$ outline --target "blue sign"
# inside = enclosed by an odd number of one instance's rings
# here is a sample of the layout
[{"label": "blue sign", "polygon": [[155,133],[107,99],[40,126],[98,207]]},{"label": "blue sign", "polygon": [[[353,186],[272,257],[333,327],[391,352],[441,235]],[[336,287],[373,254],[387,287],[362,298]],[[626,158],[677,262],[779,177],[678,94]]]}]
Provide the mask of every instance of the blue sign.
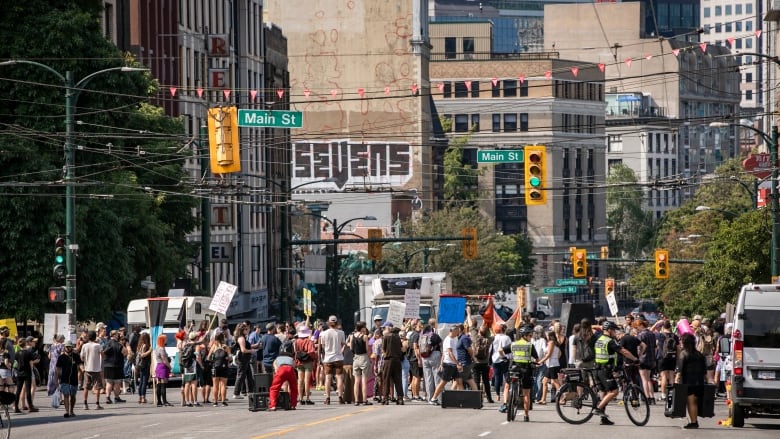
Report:
[{"label": "blue sign", "polygon": [[464,321],[466,309],[466,298],[459,296],[443,296],[439,298],[438,323],[461,323]]}]

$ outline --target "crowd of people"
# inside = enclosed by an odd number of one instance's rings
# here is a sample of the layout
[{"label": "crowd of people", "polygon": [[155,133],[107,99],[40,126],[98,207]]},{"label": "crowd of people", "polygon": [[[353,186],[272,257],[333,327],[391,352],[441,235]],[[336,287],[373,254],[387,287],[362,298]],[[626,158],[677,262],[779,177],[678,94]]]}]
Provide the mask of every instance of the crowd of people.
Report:
[{"label": "crowd of people", "polygon": [[[371,323],[357,322],[352,333],[346,335],[336,315],[324,321],[254,325],[243,321],[231,331],[224,319],[212,330],[207,322],[178,331],[175,336],[182,381],[180,406],[228,406],[227,382],[232,369],[236,371],[232,399],[244,399],[255,387],[255,373],[271,374],[268,410],[276,410],[280,391],[290,392],[290,409],[313,404],[312,391],[323,391],[324,404],[385,405],[415,401],[438,405],[446,388],[480,390],[484,401],[500,400],[500,411],[506,410],[509,372],[520,370],[525,399],[524,420],[529,421],[529,403],[544,405],[554,401],[566,368],[596,369],[603,398],[597,412],[603,424],[612,425],[605,408],[618,391],[610,372],[621,365],[631,365],[639,371],[633,378],[651,402],[666,400],[666,390],[675,383],[688,383],[690,423],[685,428],[698,428],[696,401],[704,384],[719,384],[723,393],[729,358],[718,355],[718,339],[730,331],[723,317],[711,320],[697,316],[680,326],[664,318],[652,324],[641,315],[628,315],[621,326],[601,317],[594,322],[584,319],[568,330],[557,320],[545,328],[529,317],[516,324],[479,325],[470,314],[462,324],[447,325],[446,334],[440,334],[436,320],[408,319],[400,328],[376,315]],[[65,408],[64,418],[75,416],[76,397],[82,394],[83,410],[102,410],[101,398],[106,405],[127,402],[119,395],[137,394],[137,404],[146,404],[151,385],[157,407],[173,406],[167,399],[167,386],[175,361],[166,351],[167,335],[161,334],[154,339],[139,327],[110,331],[101,323],[93,331],[83,330],[75,343],[58,334],[42,352],[33,337],[10,340],[7,328],[0,328],[0,390],[16,393],[15,413],[38,411],[34,403],[35,389],[45,380],[48,393]],[[48,373],[42,381],[39,364],[46,355]]]}]

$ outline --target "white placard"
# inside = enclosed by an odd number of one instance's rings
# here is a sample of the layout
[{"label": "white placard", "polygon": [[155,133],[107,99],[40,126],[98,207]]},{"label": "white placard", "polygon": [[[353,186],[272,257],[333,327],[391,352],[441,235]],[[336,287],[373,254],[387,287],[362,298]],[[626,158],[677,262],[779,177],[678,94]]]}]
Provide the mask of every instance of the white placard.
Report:
[{"label": "white placard", "polygon": [[431,297],[432,279],[429,277],[424,277],[421,279],[420,292],[421,296],[424,297]]},{"label": "white placard", "polygon": [[610,311],[613,316],[613,317],[617,317],[618,313],[618,305],[615,296],[615,294],[607,294],[606,296],[607,302],[609,306]]},{"label": "white placard", "polygon": [[383,296],[384,293],[382,287],[380,278],[376,278],[372,280],[372,288],[373,296],[374,298]]},{"label": "white placard", "polygon": [[404,302],[406,306],[404,316],[404,318],[419,318],[421,294],[421,290],[417,289],[405,289],[405,295]]},{"label": "white placard", "polygon": [[391,322],[394,326],[398,327],[402,326],[406,307],[405,303],[398,301],[390,301],[388,310],[387,321]]},{"label": "white placard", "polygon": [[226,315],[234,294],[237,290],[237,286],[230,284],[221,280],[215,292],[209,308],[211,310]]},{"label": "white placard", "polygon": [[55,334],[60,335],[60,334],[68,338],[69,334],[71,334],[69,323],[68,314],[62,314],[46,313],[44,321],[43,342],[46,344],[52,344],[53,338]]}]

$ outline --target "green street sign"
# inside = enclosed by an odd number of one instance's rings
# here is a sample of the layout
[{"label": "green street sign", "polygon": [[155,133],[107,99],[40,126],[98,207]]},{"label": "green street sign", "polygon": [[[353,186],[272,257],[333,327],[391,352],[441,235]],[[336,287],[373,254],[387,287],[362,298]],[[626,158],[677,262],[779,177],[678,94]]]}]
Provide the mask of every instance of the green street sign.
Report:
[{"label": "green street sign", "polygon": [[238,127],[263,127],[286,128],[302,128],[303,122],[302,111],[259,110],[238,109]]},{"label": "green street sign", "polygon": [[587,284],[587,280],[585,279],[556,279],[556,286],[583,286]]},{"label": "green street sign", "polygon": [[501,150],[480,150],[477,154],[477,163],[498,163],[523,162],[523,150],[515,150],[503,149]]},{"label": "green street sign", "polygon": [[561,294],[576,293],[578,289],[574,286],[565,286],[561,287],[545,287],[543,290],[544,294]]}]

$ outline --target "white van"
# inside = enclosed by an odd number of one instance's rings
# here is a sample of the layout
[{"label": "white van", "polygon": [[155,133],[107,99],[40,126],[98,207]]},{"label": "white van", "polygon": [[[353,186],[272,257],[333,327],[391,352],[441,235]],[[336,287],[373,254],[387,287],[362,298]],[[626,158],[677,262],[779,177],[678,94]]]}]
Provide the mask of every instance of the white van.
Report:
[{"label": "white van", "polygon": [[[212,301],[212,297],[196,296],[184,296],[182,297],[169,297],[162,332],[167,336],[166,351],[171,359],[174,374],[180,374],[175,336],[182,324],[186,327],[193,326],[196,330],[203,320],[211,321],[213,319],[221,319],[226,317],[221,314],[216,314],[208,308]],[[138,325],[144,328],[149,328],[148,313],[148,299],[139,299],[130,301],[127,310],[127,322],[128,326]]]},{"label": "white van", "polygon": [[731,378],[732,423],[733,427],[743,427],[745,418],[752,417],[765,417],[780,416],[780,285],[768,284],[748,284],[742,287],[735,310],[733,331],[729,348],[733,366]]}]

